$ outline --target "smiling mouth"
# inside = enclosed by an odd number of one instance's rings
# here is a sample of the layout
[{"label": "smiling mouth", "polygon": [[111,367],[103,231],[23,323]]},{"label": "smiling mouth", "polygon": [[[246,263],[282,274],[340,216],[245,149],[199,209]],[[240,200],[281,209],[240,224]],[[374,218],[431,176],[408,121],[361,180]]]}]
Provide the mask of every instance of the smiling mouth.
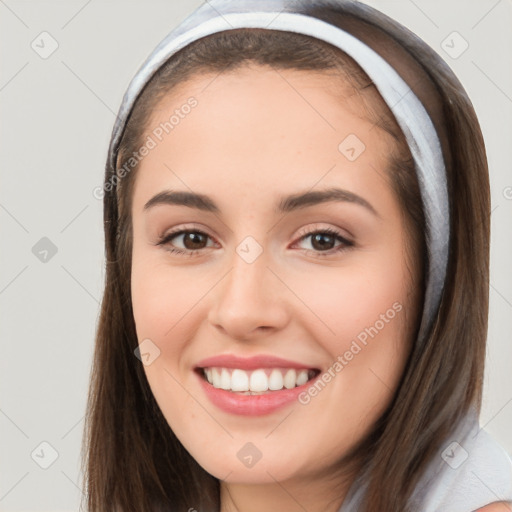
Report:
[{"label": "smiling mouth", "polygon": [[215,388],[233,392],[233,393],[247,395],[256,395],[269,393],[302,386],[314,378],[320,373],[319,369],[268,368],[262,368],[250,371],[235,368],[213,367],[197,368],[194,370],[205,380]]}]

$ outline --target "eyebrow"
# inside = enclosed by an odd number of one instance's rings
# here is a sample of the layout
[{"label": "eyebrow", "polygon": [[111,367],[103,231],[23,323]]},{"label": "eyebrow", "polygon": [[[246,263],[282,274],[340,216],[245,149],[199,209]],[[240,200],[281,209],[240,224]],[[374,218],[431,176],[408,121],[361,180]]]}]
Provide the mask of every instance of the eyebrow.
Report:
[{"label": "eyebrow", "polygon": [[[330,188],[323,190],[302,192],[281,198],[275,208],[275,213],[286,213],[318,204],[329,202],[346,202],[356,204],[365,208],[377,216],[379,215],[373,206],[366,200],[360,196],[349,191],[337,188]],[[207,195],[184,191],[174,191],[166,190],[157,194],[148,201],[144,206],[144,210],[148,210],[157,205],[179,205],[214,213],[220,213],[220,209],[211,198]]]}]

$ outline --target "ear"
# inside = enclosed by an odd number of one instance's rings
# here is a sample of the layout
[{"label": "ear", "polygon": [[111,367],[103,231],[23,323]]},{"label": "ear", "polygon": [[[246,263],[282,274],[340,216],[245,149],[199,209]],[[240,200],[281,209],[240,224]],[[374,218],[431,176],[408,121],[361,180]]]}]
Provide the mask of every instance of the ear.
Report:
[{"label": "ear", "polygon": [[478,509],[478,510],[474,512],[511,512],[512,510],[511,506],[509,503],[505,502],[495,502]]}]

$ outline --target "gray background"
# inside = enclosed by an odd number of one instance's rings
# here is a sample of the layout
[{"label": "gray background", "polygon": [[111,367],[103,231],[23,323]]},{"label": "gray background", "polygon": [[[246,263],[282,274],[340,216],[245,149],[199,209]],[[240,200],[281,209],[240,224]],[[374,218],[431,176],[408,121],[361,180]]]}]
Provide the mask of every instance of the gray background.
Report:
[{"label": "gray background", "polygon": [[[0,0],[0,48],[2,60],[0,82],[1,154],[0,220],[3,238],[0,255],[1,358],[0,445],[0,511],[77,511],[80,495],[79,456],[88,379],[104,274],[102,203],[93,196],[93,190],[102,183],[104,161],[115,114],[127,84],[143,60],[163,37],[202,2],[196,1],[44,1]],[[511,258],[512,180],[511,163],[512,129],[512,0],[435,1],[429,0],[373,0],[368,2],[410,28],[442,55],[466,87],[481,122],[489,157],[493,205],[489,343],[487,354],[482,425],[512,454],[512,283]],[[458,58],[446,54],[444,40],[452,46],[451,53],[463,50],[462,39],[446,38],[456,30],[470,45]],[[47,59],[39,55],[50,50],[53,39],[59,46]],[[44,30],[52,36],[39,36]]]}]

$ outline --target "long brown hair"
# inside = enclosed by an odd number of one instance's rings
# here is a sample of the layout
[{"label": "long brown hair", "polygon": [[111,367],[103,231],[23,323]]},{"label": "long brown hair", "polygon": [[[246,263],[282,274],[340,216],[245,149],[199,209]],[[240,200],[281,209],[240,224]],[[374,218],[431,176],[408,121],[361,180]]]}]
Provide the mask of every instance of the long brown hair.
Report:
[{"label": "long brown hair", "polygon": [[[471,408],[480,411],[487,330],[490,202],[487,163],[483,138],[474,109],[458,79],[437,54],[410,31],[378,11],[357,2],[304,3],[303,11],[351,32],[384,56],[398,71],[422,101],[439,133],[447,171],[451,233],[448,269],[441,304],[424,344],[414,343],[402,378],[390,405],[370,434],[355,447],[352,457],[365,472],[367,488],[360,512],[410,512],[409,499],[426,467],[442,443]],[[136,172],[136,167],[111,190],[105,187],[104,216],[106,251],[106,281],[96,339],[82,451],[86,488],[86,507],[90,512],[119,511],[181,511],[216,512],[220,510],[219,481],[200,467],[175,436],[158,407],[147,382],[142,365],[133,353],[138,344],[131,305],[130,275],[131,263],[131,199]],[[371,80],[349,56],[331,45],[302,34],[262,29],[240,29],[221,32],[193,42],[175,54],[158,70],[137,100],[120,143],[116,170],[107,162],[104,184],[111,183],[123,160],[141,145],[154,106],[178,84],[197,73],[230,71],[250,61],[277,69],[311,70],[341,77],[366,101],[376,126],[392,134],[397,143],[390,153],[387,175],[407,218],[415,261],[424,268],[427,260],[424,219],[414,165],[405,140],[388,107],[376,93]]]}]

